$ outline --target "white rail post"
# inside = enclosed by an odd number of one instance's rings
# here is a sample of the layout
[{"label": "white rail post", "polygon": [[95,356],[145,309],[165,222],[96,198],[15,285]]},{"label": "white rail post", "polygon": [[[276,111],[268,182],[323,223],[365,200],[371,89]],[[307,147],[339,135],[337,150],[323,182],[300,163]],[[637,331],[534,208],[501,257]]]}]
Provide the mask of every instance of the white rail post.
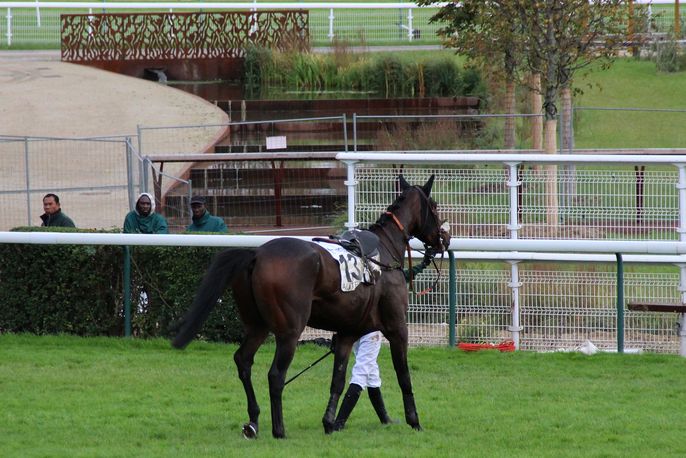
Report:
[{"label": "white rail post", "polygon": [[36,3],[36,13],[37,27],[39,28],[41,27],[41,23],[40,6],[39,0],[36,0],[35,5]]},{"label": "white rail post", "polygon": [[25,185],[27,200],[27,226],[32,226],[31,221],[32,208],[31,207],[31,191],[30,175],[29,152],[29,141],[28,137],[24,137],[24,151],[25,181]]},{"label": "white rail post", "polygon": [[[518,261],[508,261],[511,266],[511,281],[508,285],[511,289],[512,295],[511,326],[509,327],[516,350],[520,350],[520,333],[523,329],[520,324],[519,288],[522,286],[519,280]],[[518,193],[521,183],[518,179],[518,172],[519,162],[508,162],[508,180],[507,185],[509,189],[510,205],[510,220],[508,226],[511,239],[518,239],[518,231],[521,227],[518,221]]]},{"label": "white rail post", "polygon": [[412,8],[408,8],[408,40],[412,42],[414,33],[413,27],[413,21]]},{"label": "white rail post", "polygon": [[[679,180],[677,186],[679,197],[679,226],[677,230],[679,234],[679,241],[686,241],[686,164],[676,164],[679,172]],[[686,358],[686,313],[681,313],[678,320],[678,330],[680,343],[679,355]],[[686,305],[686,266],[680,263],[680,284],[679,288],[681,295],[681,303]]]},{"label": "white rail post", "polygon": [[348,208],[348,220],[345,224],[346,228],[349,230],[356,228],[357,224],[355,221],[355,198],[356,186],[358,183],[355,179],[355,165],[357,161],[353,160],[345,160],[344,162],[347,168],[347,180],[343,183],[347,186]]},{"label": "white rail post", "polygon": [[12,20],[11,8],[8,7],[7,10],[6,20],[7,26],[7,30],[6,34],[7,40],[7,47],[11,46],[12,38],[12,34],[11,30]]},{"label": "white rail post", "polygon": [[518,230],[522,227],[518,222],[518,190],[521,183],[518,179],[518,170],[519,162],[506,162],[509,169],[509,175],[507,185],[509,187],[510,207],[510,220],[507,227],[510,232],[510,239],[518,239]]},{"label": "white rail post", "polygon": [[512,323],[509,329],[511,333],[516,351],[520,349],[520,333],[523,329],[520,324],[520,315],[519,292],[519,288],[523,285],[519,280],[518,261],[508,261],[511,266],[511,282],[507,285],[511,288],[512,300],[511,312],[512,318]]},{"label": "white rail post", "polygon": [[[679,348],[679,355],[686,358],[686,313],[680,313],[678,321]],[[686,304],[686,264],[677,264],[680,270],[680,281],[679,288],[681,299],[681,304]]]},{"label": "white rail post", "polygon": [[328,35],[327,35],[330,41],[333,41],[334,35],[334,18],[335,20],[334,12],[334,8],[330,8],[330,13],[328,17],[329,21],[329,30]]}]

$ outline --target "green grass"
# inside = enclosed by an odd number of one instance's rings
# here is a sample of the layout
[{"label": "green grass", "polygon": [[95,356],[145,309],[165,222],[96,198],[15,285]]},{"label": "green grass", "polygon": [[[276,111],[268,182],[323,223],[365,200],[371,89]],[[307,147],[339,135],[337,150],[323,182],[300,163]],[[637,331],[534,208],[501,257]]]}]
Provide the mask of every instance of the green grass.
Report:
[{"label": "green grass", "polygon": [[[576,98],[574,103],[576,107],[629,108],[641,108],[647,111],[603,111],[577,110],[574,131],[576,148],[683,148],[686,144],[686,131],[683,127],[686,123],[686,71],[671,73],[657,72],[654,62],[627,58],[617,60],[608,71],[596,71],[585,77],[578,78],[575,85],[585,92]],[[649,109],[684,110],[681,112],[650,112]]]},{"label": "green grass", "polygon": [[[332,359],[327,359],[285,388],[284,407],[287,439],[279,442],[271,437],[266,377],[274,346],[268,343],[258,354],[253,374],[262,409],[261,436],[257,441],[245,441],[239,432],[247,417],[244,396],[232,362],[233,345],[194,343],[185,351],[173,351],[166,341],[53,336],[1,335],[0,340],[0,391],[3,397],[0,412],[0,453],[3,457],[62,456],[395,456],[683,456],[686,450],[683,439],[681,406],[686,402],[686,391],[678,389],[683,379],[684,359],[675,356],[602,354],[589,357],[577,354],[493,353],[470,354],[446,348],[411,349],[409,359],[423,432],[414,432],[405,424],[382,426],[378,422],[364,395],[343,432],[326,437],[320,424],[327,397]],[[387,407],[392,417],[400,418],[402,410],[400,394],[390,365],[389,348],[383,347],[380,359]],[[291,369],[291,375],[325,352],[323,348],[307,345],[300,347]]]}]

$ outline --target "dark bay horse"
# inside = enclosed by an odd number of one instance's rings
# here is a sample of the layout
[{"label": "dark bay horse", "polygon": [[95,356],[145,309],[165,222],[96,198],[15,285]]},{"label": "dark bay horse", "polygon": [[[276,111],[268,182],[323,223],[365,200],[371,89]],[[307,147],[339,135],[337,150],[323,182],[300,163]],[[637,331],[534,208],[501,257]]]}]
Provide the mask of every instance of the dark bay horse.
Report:
[{"label": "dark bay horse", "polygon": [[435,203],[430,197],[434,175],[422,186],[412,186],[400,175],[399,180],[400,194],[369,230],[378,236],[381,272],[372,284],[362,284],[353,291],[341,292],[339,263],[323,248],[315,243],[293,238],[276,238],[255,249],[229,249],[216,255],[204,277],[191,307],[181,321],[172,345],[177,348],[184,348],[194,337],[226,288],[231,286],[245,330],[245,338],[233,356],[246,393],[249,421],[243,428],[244,437],[251,438],[257,437],[259,410],[251,379],[251,371],[255,354],[270,332],[275,336],[276,352],[268,374],[273,437],[285,438],[282,410],[282,394],[289,366],[292,361],[299,337],[306,326],[336,332],[333,373],[328,404],[322,421],[327,434],[333,431],[337,405],[345,384],[347,365],[353,343],[361,336],[374,330],[381,330],[390,344],[393,364],[402,393],[406,422],[417,431],[421,429],[415,405],[407,359],[408,335],[406,316],[408,305],[408,292],[403,271],[404,255],[410,237],[418,237],[431,254],[443,252],[449,244],[449,234],[442,228]]}]

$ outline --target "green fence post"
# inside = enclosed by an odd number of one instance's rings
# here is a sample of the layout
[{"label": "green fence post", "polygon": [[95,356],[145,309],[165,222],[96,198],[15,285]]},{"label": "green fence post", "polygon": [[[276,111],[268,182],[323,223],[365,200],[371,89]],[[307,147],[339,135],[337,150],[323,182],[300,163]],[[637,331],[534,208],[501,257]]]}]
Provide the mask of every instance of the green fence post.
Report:
[{"label": "green fence post", "polygon": [[624,353],[624,281],[623,262],[621,253],[616,253],[617,265],[617,301],[616,305],[617,309],[617,353]]},{"label": "green fence post", "polygon": [[454,254],[452,251],[448,251],[449,261],[449,323],[450,321],[449,329],[449,346],[454,349],[456,345],[456,305],[457,301],[456,280],[456,264]]},{"label": "green fence post", "polygon": [[124,246],[123,269],[123,284],[124,306],[124,327],[125,337],[131,337],[131,263],[130,246]]}]

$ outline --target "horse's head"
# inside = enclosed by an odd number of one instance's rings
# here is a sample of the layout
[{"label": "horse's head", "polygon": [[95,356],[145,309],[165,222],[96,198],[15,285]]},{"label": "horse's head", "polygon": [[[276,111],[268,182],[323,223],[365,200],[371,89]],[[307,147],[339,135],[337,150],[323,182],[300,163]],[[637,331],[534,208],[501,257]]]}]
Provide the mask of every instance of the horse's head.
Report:
[{"label": "horse's head", "polygon": [[433,174],[426,183],[421,186],[409,184],[402,175],[398,176],[401,193],[408,205],[412,223],[408,225],[408,234],[416,237],[423,242],[427,251],[431,254],[441,253],[447,249],[450,243],[449,224],[441,220],[437,211],[437,204],[430,196],[435,176]]}]

